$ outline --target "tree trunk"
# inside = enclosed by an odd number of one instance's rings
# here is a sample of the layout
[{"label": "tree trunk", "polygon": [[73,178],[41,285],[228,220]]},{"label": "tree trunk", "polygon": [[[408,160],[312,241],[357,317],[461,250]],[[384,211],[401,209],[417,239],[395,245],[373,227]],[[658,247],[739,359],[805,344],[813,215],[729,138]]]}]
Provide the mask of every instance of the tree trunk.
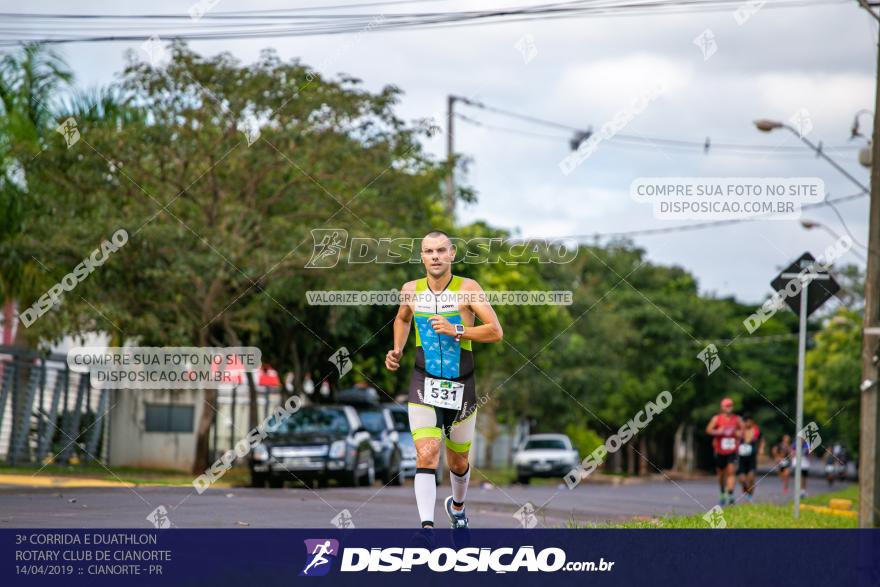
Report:
[{"label": "tree trunk", "polygon": [[[210,439],[210,433],[216,412],[217,400],[217,391],[214,389],[202,389],[203,403],[201,415],[196,430],[196,440],[194,460],[192,467],[192,474],[200,474],[206,470],[210,465],[209,445]],[[207,335],[203,328],[199,335],[199,344],[203,347],[207,346]]]},{"label": "tree trunk", "polygon": [[639,451],[640,455],[637,460],[638,468],[638,475],[646,475],[649,471],[649,453],[646,435],[639,435],[638,439],[639,443]]},{"label": "tree trunk", "polygon": [[7,300],[4,302],[3,317],[3,326],[2,345],[10,345],[14,343],[13,332],[15,319],[16,303],[14,300]]},{"label": "tree trunk", "polygon": [[258,415],[257,390],[252,372],[247,371],[246,376],[249,394],[249,425],[248,430],[252,430],[257,427]]},{"label": "tree trunk", "polygon": [[636,474],[635,463],[635,453],[634,446],[631,441],[626,445],[627,459],[627,474],[632,475]]},{"label": "tree trunk", "polygon": [[616,451],[610,455],[610,459],[606,461],[608,464],[605,468],[606,472],[621,473],[622,471],[622,456],[620,451]]},{"label": "tree trunk", "polygon": [[687,448],[684,439],[685,423],[680,423],[676,430],[674,437],[673,462],[673,470],[680,472],[685,471],[687,455],[686,452]]},{"label": "tree trunk", "polygon": [[686,448],[686,471],[691,474],[695,468],[694,432],[694,425],[687,425]]}]

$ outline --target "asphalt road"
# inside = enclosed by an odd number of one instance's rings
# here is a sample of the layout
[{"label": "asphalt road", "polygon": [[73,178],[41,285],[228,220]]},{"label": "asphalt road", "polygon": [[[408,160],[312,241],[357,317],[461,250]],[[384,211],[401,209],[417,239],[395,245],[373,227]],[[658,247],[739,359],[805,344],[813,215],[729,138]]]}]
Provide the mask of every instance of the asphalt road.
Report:
[{"label": "asphalt road", "polygon": [[[336,488],[313,490],[304,488],[207,490],[200,495],[190,488],[178,487],[52,488],[0,487],[0,528],[150,528],[154,526],[146,517],[162,505],[172,526],[182,528],[210,528],[251,527],[266,528],[333,527],[340,516],[359,528],[412,527],[418,523],[411,481],[402,487]],[[522,522],[514,514],[528,501],[534,506],[536,527],[561,527],[573,521],[581,524],[643,516],[703,513],[715,505],[718,498],[717,483],[708,479],[692,481],[659,481],[622,485],[584,483],[573,490],[554,485],[483,487],[473,478],[467,501],[471,527],[520,527]],[[781,503],[790,499],[791,493],[783,498],[780,481],[772,474],[758,482],[755,501]],[[435,520],[442,524],[445,520],[441,503],[449,493],[448,483],[439,488]],[[823,479],[810,479],[808,487],[810,496],[829,491]],[[846,483],[835,483],[834,490],[844,487]]]}]

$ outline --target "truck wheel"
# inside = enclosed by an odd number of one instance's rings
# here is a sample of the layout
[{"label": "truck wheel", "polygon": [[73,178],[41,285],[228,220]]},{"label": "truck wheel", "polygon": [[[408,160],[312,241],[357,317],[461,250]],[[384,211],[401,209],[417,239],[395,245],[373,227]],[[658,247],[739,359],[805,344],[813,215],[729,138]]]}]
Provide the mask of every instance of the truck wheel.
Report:
[{"label": "truck wheel", "polygon": [[264,488],[266,484],[266,475],[262,473],[257,473],[251,472],[251,479],[250,486],[256,488]]}]

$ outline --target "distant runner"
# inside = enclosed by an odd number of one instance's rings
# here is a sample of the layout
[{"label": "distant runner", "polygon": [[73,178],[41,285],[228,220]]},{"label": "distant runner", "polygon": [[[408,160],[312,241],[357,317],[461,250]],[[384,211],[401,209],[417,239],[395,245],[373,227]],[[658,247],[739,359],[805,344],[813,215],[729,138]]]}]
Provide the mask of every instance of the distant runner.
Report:
[{"label": "distant runner", "polygon": [[[410,381],[408,401],[409,422],[417,452],[417,470],[414,481],[416,500],[422,528],[433,528],[436,496],[435,472],[439,465],[440,439],[444,438],[453,494],[445,500],[445,509],[452,528],[468,528],[468,522],[464,505],[470,474],[468,456],[475,430],[477,401],[472,342],[500,342],[504,334],[492,306],[484,299],[457,300],[457,294],[468,294],[475,299],[484,293],[477,281],[452,275],[451,267],[456,250],[447,233],[434,230],[422,239],[421,258],[427,272],[427,277],[404,284],[400,293],[415,298],[403,300],[394,322],[394,347],[386,354],[385,365],[391,371],[398,370],[413,319],[416,324],[416,349],[415,366]],[[482,324],[474,326],[476,317]]]},{"label": "distant runner", "polygon": [[713,437],[713,448],[721,495],[720,502],[722,506],[734,503],[735,471],[737,460],[737,451],[741,436],[742,422],[738,415],[733,414],[733,400],[725,397],[721,402],[721,413],[717,414],[711,418],[706,428],[706,433]]},{"label": "distant runner", "polygon": [[789,479],[792,463],[791,458],[792,448],[790,435],[786,434],[778,444],[773,447],[772,451],[772,455],[776,462],[778,471],[783,484],[783,495],[787,494],[789,490]]},{"label": "distant runner", "polygon": [[[806,497],[807,479],[809,475],[811,465],[810,458],[810,449],[809,445],[805,439],[798,437],[798,444],[800,444],[801,452],[801,478],[800,497],[802,498]],[[790,455],[792,469],[796,466],[796,450],[794,445],[791,450],[791,457]]]},{"label": "distant runner", "polygon": [[737,472],[744,496],[747,501],[752,501],[753,497],[755,482],[755,474],[760,433],[759,428],[755,423],[750,415],[744,415],[743,419],[742,438],[738,448],[738,465]]}]

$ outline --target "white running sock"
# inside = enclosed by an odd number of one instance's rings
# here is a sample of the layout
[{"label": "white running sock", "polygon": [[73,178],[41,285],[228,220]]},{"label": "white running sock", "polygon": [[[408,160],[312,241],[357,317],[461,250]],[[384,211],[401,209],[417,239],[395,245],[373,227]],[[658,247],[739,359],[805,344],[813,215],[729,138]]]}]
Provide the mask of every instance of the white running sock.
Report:
[{"label": "white running sock", "polygon": [[414,487],[420,519],[423,525],[426,521],[433,523],[436,498],[436,478],[434,469],[418,468],[414,480]]},{"label": "white running sock", "polygon": [[454,472],[450,470],[450,478],[452,489],[453,503],[456,507],[463,505],[468,487],[470,475],[470,468],[468,464],[468,467],[463,475],[459,476]]}]

